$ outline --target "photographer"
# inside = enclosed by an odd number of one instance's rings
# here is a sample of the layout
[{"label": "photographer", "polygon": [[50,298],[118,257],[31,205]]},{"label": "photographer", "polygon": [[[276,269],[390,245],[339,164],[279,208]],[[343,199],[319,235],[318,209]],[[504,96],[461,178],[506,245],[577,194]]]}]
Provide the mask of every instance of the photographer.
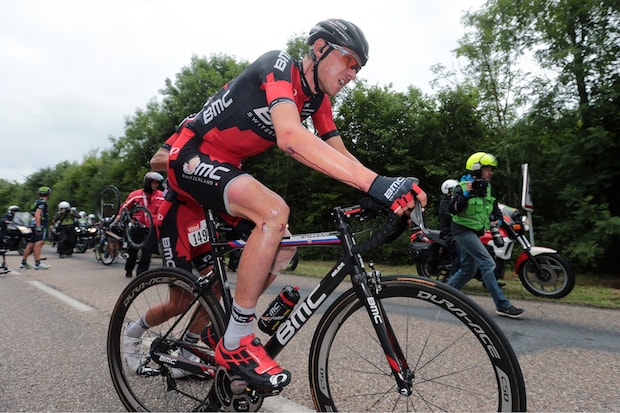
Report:
[{"label": "photographer", "polygon": [[459,185],[455,187],[454,193],[449,205],[449,210],[452,215],[451,234],[454,241],[460,264],[460,268],[450,277],[447,284],[460,290],[476,273],[477,267],[480,268],[483,280],[494,301],[498,315],[514,318],[520,318],[525,310],[513,306],[503,293],[495,277],[495,263],[492,257],[479,238],[483,233],[491,228],[491,220],[496,225],[501,216],[496,200],[492,194],[490,180],[493,174],[493,168],[497,166],[497,160],[491,153],[477,152],[469,157],[466,163],[467,174],[461,178]]}]

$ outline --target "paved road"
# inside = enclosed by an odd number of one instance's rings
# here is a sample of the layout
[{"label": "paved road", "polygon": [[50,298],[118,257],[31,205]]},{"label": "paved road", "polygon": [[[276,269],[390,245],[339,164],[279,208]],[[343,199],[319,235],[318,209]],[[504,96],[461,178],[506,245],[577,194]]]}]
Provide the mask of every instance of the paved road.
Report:
[{"label": "paved road", "polygon": [[[91,251],[66,259],[58,259],[50,247],[46,245],[44,252],[53,268],[45,271],[18,270],[20,259],[14,252],[7,254],[8,265],[16,270],[0,277],[0,315],[2,322],[0,332],[0,411],[124,411],[110,382],[106,359],[105,340],[108,320],[116,298],[127,283],[121,263],[107,267],[96,262]],[[524,302],[515,301],[527,311],[523,320],[496,319],[513,344],[525,376],[528,396],[528,411],[620,411],[620,311],[563,305],[558,301]],[[278,361],[294,373],[294,381],[283,394],[297,405],[280,406],[280,400],[271,400],[265,409],[287,411],[307,409],[312,406],[307,385],[306,359],[307,348],[316,318],[309,323],[280,355]],[[308,292],[318,280],[283,275],[266,295],[271,298],[285,283],[295,283]],[[494,311],[489,297],[475,297],[486,311]],[[267,306],[267,297],[259,303],[260,308]]]}]

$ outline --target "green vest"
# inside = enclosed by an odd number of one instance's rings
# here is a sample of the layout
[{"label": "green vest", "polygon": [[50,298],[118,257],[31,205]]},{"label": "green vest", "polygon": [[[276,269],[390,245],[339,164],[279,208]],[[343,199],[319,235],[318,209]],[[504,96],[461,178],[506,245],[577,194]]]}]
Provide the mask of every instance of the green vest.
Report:
[{"label": "green vest", "polygon": [[[486,197],[472,197],[468,198],[468,205],[466,209],[457,215],[453,215],[452,220],[458,224],[476,231],[486,230],[490,229],[490,215],[492,212],[495,199],[491,194],[491,186],[490,183],[487,187]],[[467,182],[464,181],[459,184],[465,193]]]}]

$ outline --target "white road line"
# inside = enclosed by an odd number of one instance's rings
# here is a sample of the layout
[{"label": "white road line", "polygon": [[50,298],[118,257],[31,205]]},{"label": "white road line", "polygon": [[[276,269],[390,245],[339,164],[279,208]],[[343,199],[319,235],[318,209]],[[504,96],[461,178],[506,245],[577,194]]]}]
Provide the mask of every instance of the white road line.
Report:
[{"label": "white road line", "polygon": [[265,398],[262,406],[261,411],[272,413],[280,413],[303,412],[314,412],[315,410],[306,407],[298,404],[281,396],[274,396]]},{"label": "white road line", "polygon": [[45,292],[52,296],[69,305],[75,309],[82,312],[89,311],[93,310],[93,308],[85,304],[78,301],[73,298],[62,293],[38,281],[29,281],[30,284],[44,292]]}]

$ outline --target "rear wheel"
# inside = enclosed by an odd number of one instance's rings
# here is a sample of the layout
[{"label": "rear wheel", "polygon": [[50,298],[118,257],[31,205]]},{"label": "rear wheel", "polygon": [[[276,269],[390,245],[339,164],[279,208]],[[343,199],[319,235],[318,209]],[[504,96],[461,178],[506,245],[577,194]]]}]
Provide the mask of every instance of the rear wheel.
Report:
[{"label": "rear wheel", "polygon": [[332,304],[318,324],[310,350],[309,371],[311,392],[317,411],[526,411],[525,385],[517,358],[507,338],[485,311],[464,294],[444,284],[420,277],[393,276],[383,278],[376,308],[383,307],[386,313],[385,324],[393,327],[397,342],[405,357],[405,375],[411,375],[412,386],[410,396],[399,393],[388,362],[365,307],[352,289],[344,293]]},{"label": "rear wheel", "polygon": [[[224,329],[223,313],[214,294],[209,290],[200,295],[196,286],[197,277],[190,273],[172,268],[157,268],[145,272],[128,284],[118,299],[110,320],[107,342],[108,365],[115,389],[124,405],[129,411],[216,411],[218,407],[213,387],[216,368],[213,361],[213,349],[201,341],[192,345],[182,340],[186,332],[191,330],[199,334],[207,323],[211,321],[213,333],[216,339],[222,336]],[[124,345],[126,340],[133,340],[124,332],[129,322],[137,322],[150,308],[168,309],[170,317],[161,323],[148,329],[133,347]],[[174,365],[179,366],[181,344],[195,356],[197,374],[175,379]],[[138,369],[129,367],[132,357],[139,365]]]},{"label": "rear wheel", "polygon": [[105,218],[115,217],[118,213],[119,208],[121,200],[120,193],[117,187],[112,185],[108,185],[103,188],[100,192],[97,200],[96,213],[99,220],[101,221]]}]

